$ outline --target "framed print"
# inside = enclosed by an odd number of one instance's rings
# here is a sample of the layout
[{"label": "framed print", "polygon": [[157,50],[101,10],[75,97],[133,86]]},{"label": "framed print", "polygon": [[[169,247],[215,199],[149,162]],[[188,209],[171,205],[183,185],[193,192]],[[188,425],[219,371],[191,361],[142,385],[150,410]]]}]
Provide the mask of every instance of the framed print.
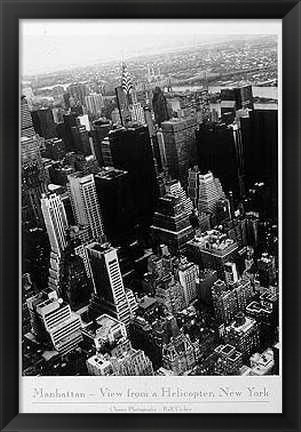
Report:
[{"label": "framed print", "polygon": [[208,430],[300,431],[300,295],[299,290],[300,230],[300,3],[295,1],[137,2],[6,1],[1,2],[1,86],[2,118],[1,163],[1,430],[60,430],[107,431],[134,430]]}]

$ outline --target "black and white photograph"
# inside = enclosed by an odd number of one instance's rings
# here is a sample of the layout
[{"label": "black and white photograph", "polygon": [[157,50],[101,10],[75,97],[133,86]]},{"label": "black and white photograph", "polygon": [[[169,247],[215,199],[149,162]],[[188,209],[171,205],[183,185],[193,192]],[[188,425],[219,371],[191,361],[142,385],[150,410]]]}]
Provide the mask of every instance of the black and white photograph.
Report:
[{"label": "black and white photograph", "polygon": [[[143,399],[160,409],[164,398],[192,398],[192,410],[198,410],[197,400],[226,401],[215,409],[227,411],[231,384],[248,384],[241,397],[244,404],[262,399],[264,403],[244,408],[261,412],[281,412],[281,394],[275,408],[265,383],[281,390],[281,82],[281,29],[276,19],[262,23],[257,20],[25,20],[20,20],[20,192],[21,274],[20,349],[22,382],[29,382],[32,398],[55,412],[59,400],[74,400],[76,405],[120,396],[133,403]],[[63,388],[63,382],[84,383],[90,378],[97,390],[73,393]],[[130,380],[143,387],[144,391],[131,389]],[[52,389],[48,391],[40,383],[46,378]],[[157,390],[151,395],[152,381]]]}]

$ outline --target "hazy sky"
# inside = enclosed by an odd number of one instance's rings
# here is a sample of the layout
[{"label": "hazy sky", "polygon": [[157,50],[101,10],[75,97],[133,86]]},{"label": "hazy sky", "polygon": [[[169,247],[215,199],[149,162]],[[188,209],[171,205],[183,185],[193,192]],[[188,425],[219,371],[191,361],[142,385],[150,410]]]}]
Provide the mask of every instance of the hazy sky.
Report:
[{"label": "hazy sky", "polygon": [[165,50],[187,46],[223,37],[227,39],[234,34],[274,34],[280,31],[282,21],[272,20],[110,20],[22,20],[20,24],[21,75],[25,75],[52,72],[74,66],[82,66],[91,65],[101,61],[117,60],[141,54],[161,52]]}]

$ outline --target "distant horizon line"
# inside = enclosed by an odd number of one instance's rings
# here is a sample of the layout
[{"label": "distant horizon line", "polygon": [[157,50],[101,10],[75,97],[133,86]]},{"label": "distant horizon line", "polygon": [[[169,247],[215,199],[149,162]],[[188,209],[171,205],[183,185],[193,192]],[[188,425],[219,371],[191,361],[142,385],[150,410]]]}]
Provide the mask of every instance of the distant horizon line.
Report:
[{"label": "distant horizon line", "polygon": [[[138,55],[132,54],[125,56],[123,60],[130,61],[134,59],[145,58],[161,54],[166,54],[183,50],[187,50],[201,46],[222,44],[229,41],[239,38],[259,39],[264,38],[272,38],[277,40],[277,35],[267,33],[257,34],[248,33],[242,34],[235,34],[224,35],[230,37],[222,40],[209,40],[195,43],[178,47],[163,48],[153,52],[149,53],[142,53]],[[108,65],[111,63],[116,63],[121,62],[122,58],[115,57],[108,60],[97,60],[92,63],[88,63],[85,65],[78,65],[64,66],[58,69],[51,72],[46,72],[28,73],[21,76],[21,81],[25,81],[31,79],[39,77],[48,76],[54,75],[59,73],[70,72],[76,69],[82,69],[88,67],[95,67],[99,65]]]}]

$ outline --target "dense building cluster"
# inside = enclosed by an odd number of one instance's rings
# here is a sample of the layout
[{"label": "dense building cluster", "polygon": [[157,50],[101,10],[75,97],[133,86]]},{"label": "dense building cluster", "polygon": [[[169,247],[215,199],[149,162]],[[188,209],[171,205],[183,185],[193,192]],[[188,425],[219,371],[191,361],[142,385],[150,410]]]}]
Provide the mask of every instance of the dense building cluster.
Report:
[{"label": "dense building cluster", "polygon": [[79,82],[72,82],[61,95],[62,107],[34,107],[29,104],[30,98],[21,98],[21,137],[23,264],[22,290],[23,313],[23,375],[158,375],[266,375],[279,373],[279,318],[277,196],[277,108],[268,106],[255,107],[251,85],[221,90],[219,111],[211,104],[207,89],[178,96],[170,86],[163,90],[153,83],[154,70],[151,66],[142,92],[136,87],[127,66],[122,64],[121,79],[115,90],[115,104],[109,111],[101,87]]}]

